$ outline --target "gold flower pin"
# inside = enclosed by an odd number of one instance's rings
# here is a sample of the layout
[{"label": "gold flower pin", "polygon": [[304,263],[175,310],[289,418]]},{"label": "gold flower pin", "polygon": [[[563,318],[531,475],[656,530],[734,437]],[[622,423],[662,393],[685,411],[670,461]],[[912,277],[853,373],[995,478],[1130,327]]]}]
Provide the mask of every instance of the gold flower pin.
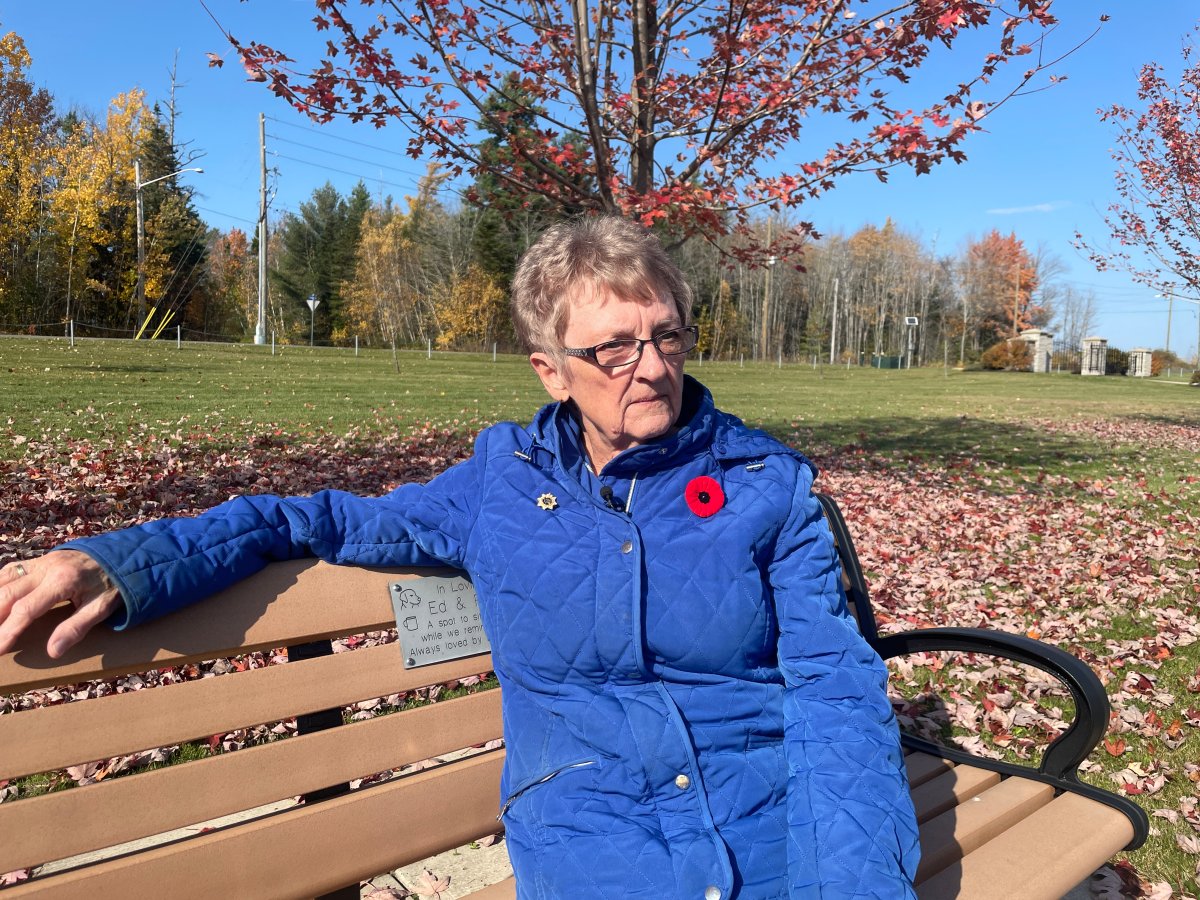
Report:
[{"label": "gold flower pin", "polygon": [[538,497],[536,502],[538,507],[543,510],[550,511],[554,510],[558,504],[557,498],[552,493],[544,493]]}]

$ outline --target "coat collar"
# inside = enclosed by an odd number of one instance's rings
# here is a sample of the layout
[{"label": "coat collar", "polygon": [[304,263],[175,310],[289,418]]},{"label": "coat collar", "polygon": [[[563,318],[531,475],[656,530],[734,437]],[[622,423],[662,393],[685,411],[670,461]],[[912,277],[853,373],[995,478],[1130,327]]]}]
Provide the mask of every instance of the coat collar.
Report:
[{"label": "coat collar", "polygon": [[[792,455],[811,465],[805,458],[762,431],[747,429],[739,419],[716,409],[711,393],[705,385],[685,374],[681,412],[675,433],[622,452],[605,466],[604,474],[628,477],[636,473],[675,465],[702,452],[710,452],[719,459],[756,459],[779,453]],[[580,427],[569,402],[557,402],[546,405],[537,413],[528,429],[529,440],[523,454],[539,465],[550,462],[539,457],[547,453],[568,471],[578,464],[582,450]]]}]

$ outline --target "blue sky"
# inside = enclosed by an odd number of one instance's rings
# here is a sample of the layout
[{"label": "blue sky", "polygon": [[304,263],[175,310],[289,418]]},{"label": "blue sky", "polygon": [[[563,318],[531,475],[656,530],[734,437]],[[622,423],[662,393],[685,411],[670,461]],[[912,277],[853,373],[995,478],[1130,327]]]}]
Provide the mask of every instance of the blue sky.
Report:
[{"label": "blue sky", "polygon": [[[1178,71],[1180,43],[1200,19],[1200,5],[1193,0],[1060,0],[1054,11],[1065,21],[1052,40],[1052,50],[1067,49],[1092,30],[1103,12],[1111,17],[1098,36],[1058,67],[1068,80],[1047,90],[1015,99],[986,120],[987,131],[966,143],[968,161],[918,178],[896,171],[887,186],[868,174],[842,180],[836,189],[801,212],[821,230],[850,232],[888,217],[946,254],[990,230],[1013,231],[1031,248],[1041,245],[1062,259],[1066,269],[1058,280],[1096,293],[1099,311],[1095,331],[1121,348],[1164,345],[1168,303],[1119,273],[1099,273],[1071,243],[1075,231],[1104,242],[1103,209],[1114,200],[1111,127],[1098,122],[1097,107],[1134,101],[1137,72],[1145,61],[1160,61],[1172,74]],[[186,176],[198,191],[197,204],[206,220],[215,227],[250,229],[257,214],[259,182],[258,113],[267,114],[268,166],[276,170],[272,210],[294,209],[327,179],[345,193],[361,178],[371,190],[401,197],[412,193],[424,166],[404,155],[405,131],[341,123],[318,128],[245,77],[218,29],[197,0],[110,0],[100,11],[93,0],[0,3],[0,30],[21,34],[32,56],[31,80],[53,93],[59,110],[76,107],[99,112],[120,92],[141,86],[152,101],[166,101],[177,50],[178,135],[198,155],[205,174]],[[209,6],[225,27],[242,39],[274,43],[296,55],[324,43],[311,24],[312,0],[210,0]],[[1199,305],[1177,302],[1171,324],[1171,348],[1185,357],[1196,353]],[[950,56],[928,70],[946,78],[957,60]],[[209,68],[205,54],[211,51],[228,57],[223,69]]]}]

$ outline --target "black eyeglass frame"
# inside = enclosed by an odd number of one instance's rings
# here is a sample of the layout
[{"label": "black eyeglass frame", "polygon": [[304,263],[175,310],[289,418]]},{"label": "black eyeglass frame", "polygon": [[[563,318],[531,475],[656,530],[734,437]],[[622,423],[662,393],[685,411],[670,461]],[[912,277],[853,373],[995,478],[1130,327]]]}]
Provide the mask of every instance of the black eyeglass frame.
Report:
[{"label": "black eyeglass frame", "polygon": [[[690,352],[698,342],[698,325],[690,325],[671,328],[645,339],[620,339],[605,341],[588,348],[563,348],[564,355],[588,359],[597,366],[609,369],[622,367],[633,364],[640,360],[646,344],[653,343],[657,351],[664,356],[678,356]],[[637,344],[636,355],[624,362],[613,364],[601,363],[597,356],[598,348],[614,343]],[[685,350],[670,352],[664,351],[659,343],[665,336],[686,331],[694,338],[692,346]]]}]

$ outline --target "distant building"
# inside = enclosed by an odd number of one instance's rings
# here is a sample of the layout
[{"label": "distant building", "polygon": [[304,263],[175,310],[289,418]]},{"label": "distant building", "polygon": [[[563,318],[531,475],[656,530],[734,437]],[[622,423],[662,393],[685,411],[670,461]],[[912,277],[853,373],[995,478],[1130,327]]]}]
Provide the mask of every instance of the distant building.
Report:
[{"label": "distant building", "polygon": [[1148,377],[1152,375],[1152,351],[1147,348],[1135,348],[1129,352],[1127,375],[1135,377]]},{"label": "distant building", "polygon": [[1085,376],[1094,375],[1106,375],[1107,341],[1104,337],[1085,337],[1082,342],[1081,375]]},{"label": "distant building", "polygon": [[1038,329],[1028,329],[1020,332],[1020,338],[1029,344],[1032,358],[1031,371],[1035,373],[1047,373],[1051,371],[1051,362],[1053,350],[1053,333]]}]

